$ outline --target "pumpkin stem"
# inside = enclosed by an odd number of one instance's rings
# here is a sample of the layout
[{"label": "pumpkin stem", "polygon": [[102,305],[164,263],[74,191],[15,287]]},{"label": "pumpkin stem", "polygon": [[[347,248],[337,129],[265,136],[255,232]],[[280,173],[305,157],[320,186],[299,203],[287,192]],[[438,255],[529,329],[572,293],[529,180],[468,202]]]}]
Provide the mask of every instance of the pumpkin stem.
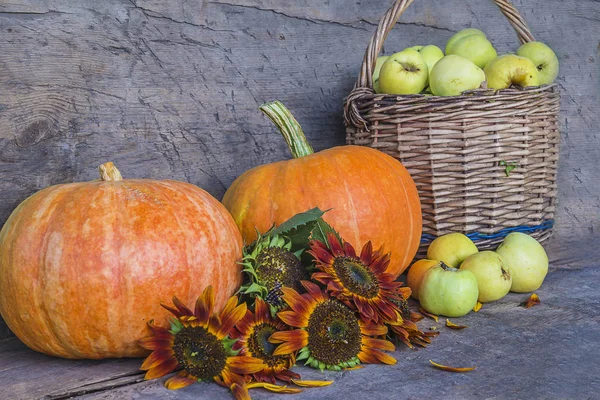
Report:
[{"label": "pumpkin stem", "polygon": [[98,167],[100,175],[102,181],[119,181],[123,179],[121,174],[119,170],[115,166],[112,162],[106,162]]},{"label": "pumpkin stem", "polygon": [[300,125],[289,110],[279,101],[274,101],[261,105],[259,108],[263,113],[267,115],[272,122],[279,128],[292,154],[293,158],[300,158],[314,153],[314,150],[308,142],[304,133]]}]

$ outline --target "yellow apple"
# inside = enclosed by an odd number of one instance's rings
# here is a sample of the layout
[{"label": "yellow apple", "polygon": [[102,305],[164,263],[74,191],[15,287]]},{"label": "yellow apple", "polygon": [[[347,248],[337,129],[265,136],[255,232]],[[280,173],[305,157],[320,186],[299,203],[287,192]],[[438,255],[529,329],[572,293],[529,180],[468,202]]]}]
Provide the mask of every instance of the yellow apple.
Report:
[{"label": "yellow apple", "polygon": [[557,77],[559,70],[559,61],[553,50],[545,44],[541,42],[534,41],[526,43],[519,47],[517,51],[517,55],[530,59],[538,69],[540,80],[540,85],[551,84]]},{"label": "yellow apple", "polygon": [[502,89],[510,87],[512,85],[523,87],[534,86],[539,86],[540,82],[538,70],[533,62],[527,58],[512,54],[507,54],[498,57],[487,64],[484,70],[487,80],[487,87],[494,89]]},{"label": "yellow apple", "polygon": [[427,250],[427,259],[442,261],[449,266],[457,269],[463,261],[469,256],[478,252],[476,245],[465,235],[461,233],[451,233],[439,237],[432,241]]},{"label": "yellow apple", "polygon": [[390,56],[379,56],[376,61],[376,64],[373,73],[373,88],[376,93],[380,93],[379,86],[379,77],[381,68],[384,63],[389,57]]},{"label": "yellow apple", "polygon": [[459,40],[464,37],[472,35],[480,35],[484,37],[486,37],[485,33],[478,29],[474,28],[469,28],[462,30],[453,35],[448,41],[446,45],[445,50],[446,55],[448,55],[450,50],[451,51],[454,44]]},{"label": "yellow apple", "polygon": [[[429,45],[425,46],[414,46],[413,49],[417,50],[423,57],[428,67],[429,74],[433,67],[440,59],[444,57],[444,54],[440,48],[434,45]],[[415,49],[415,47],[420,47],[419,49]]]},{"label": "yellow apple", "polygon": [[473,273],[477,278],[479,294],[478,301],[482,303],[494,301],[498,300],[505,296],[510,290],[512,282],[512,278],[510,270],[500,255],[492,251],[481,251],[466,258],[460,265],[460,270],[467,270]]},{"label": "yellow apple", "polygon": [[446,54],[449,55],[454,54],[468,59],[481,68],[485,67],[486,64],[497,57],[497,53],[490,41],[485,36],[479,35],[468,35],[457,40]]},{"label": "yellow apple", "polygon": [[439,96],[453,96],[460,95],[463,91],[468,90],[477,89],[486,78],[484,71],[472,62],[462,57],[455,55],[449,55],[444,57],[435,64],[429,76],[429,85],[433,94]]},{"label": "yellow apple", "polygon": [[409,48],[392,55],[384,62],[381,68],[379,76],[379,88],[382,93],[397,94],[415,94],[419,93],[427,86],[428,80],[428,70],[427,65],[423,57],[418,51]]},{"label": "yellow apple", "polygon": [[496,251],[505,261],[513,276],[511,291],[520,293],[531,292],[538,289],[542,284],[548,272],[548,257],[544,249],[538,241],[525,233],[513,232],[508,235]]}]

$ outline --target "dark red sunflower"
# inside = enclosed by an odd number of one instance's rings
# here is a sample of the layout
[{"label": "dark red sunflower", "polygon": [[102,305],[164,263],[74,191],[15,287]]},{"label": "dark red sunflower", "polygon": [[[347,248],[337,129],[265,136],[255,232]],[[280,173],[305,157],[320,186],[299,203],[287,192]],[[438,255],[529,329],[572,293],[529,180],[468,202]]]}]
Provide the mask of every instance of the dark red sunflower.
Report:
[{"label": "dark red sunflower", "polygon": [[408,304],[408,299],[412,293],[410,287],[401,287],[397,289],[398,299],[393,301],[401,312],[395,319],[388,319],[384,322],[388,325],[393,337],[394,336],[410,348],[413,348],[413,344],[421,347],[425,347],[431,343],[431,337],[438,335],[440,332],[424,332],[419,329],[415,322],[419,320],[419,315],[411,311]]},{"label": "dark red sunflower", "polygon": [[394,345],[389,341],[372,337],[384,335],[388,332],[385,326],[363,321],[357,317],[355,313],[343,303],[331,297],[314,283],[307,281],[302,281],[302,285],[308,292],[302,295],[290,288],[283,288],[283,294],[282,298],[292,310],[281,311],[277,314],[281,320],[288,325],[299,329],[275,332],[268,341],[280,345],[274,350],[273,355],[284,355],[299,352],[297,360],[306,360],[304,365],[309,365],[314,368],[336,370],[353,367],[360,363],[376,363],[395,364],[397,360],[382,351],[394,351]]},{"label": "dark red sunflower", "polygon": [[246,375],[257,373],[266,367],[262,360],[246,355],[239,355],[231,348],[234,342],[228,335],[236,324],[243,318],[247,310],[245,302],[239,305],[236,295],[230,298],[220,313],[213,313],[215,299],[212,287],[208,286],[197,301],[193,312],[175,297],[173,299],[174,308],[162,305],[176,317],[170,320],[170,329],[154,325],[152,321],[148,324],[152,332],[151,336],[141,339],[138,344],[152,352],[143,363],[140,369],[147,371],[145,379],[158,378],[178,369],[182,369],[177,375],[168,379],[164,385],[169,389],[178,389],[199,381],[214,381],[230,389],[233,393],[236,399],[249,399]]},{"label": "dark red sunflower", "polygon": [[385,272],[390,261],[389,254],[383,255],[378,251],[374,251],[371,242],[366,242],[359,257],[353,247],[347,242],[341,242],[331,232],[327,237],[327,243],[316,240],[310,242],[310,253],[314,258],[318,272],[313,273],[312,279],[326,285],[326,290],[334,297],[341,301],[353,310],[357,310],[362,319],[368,322],[381,323],[385,320],[394,319],[402,312],[395,303],[398,298],[398,289],[402,283],[394,281],[394,276]]},{"label": "dark red sunflower", "polygon": [[274,384],[279,380],[305,387],[316,387],[329,385],[333,381],[300,381],[300,375],[290,370],[296,361],[295,353],[276,355],[272,354],[277,346],[269,342],[269,338],[276,332],[289,330],[289,327],[279,320],[271,316],[269,305],[258,296],[255,300],[255,312],[247,311],[245,316],[237,324],[232,338],[237,339],[232,349],[238,350],[240,355],[248,355],[262,360],[267,365],[264,369],[251,375],[256,382],[264,382]]}]

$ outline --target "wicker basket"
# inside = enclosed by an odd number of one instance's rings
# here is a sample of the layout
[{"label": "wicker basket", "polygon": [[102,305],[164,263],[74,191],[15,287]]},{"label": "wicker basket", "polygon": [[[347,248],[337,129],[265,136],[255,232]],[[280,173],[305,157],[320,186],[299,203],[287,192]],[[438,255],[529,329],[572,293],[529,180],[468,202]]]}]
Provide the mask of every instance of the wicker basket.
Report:
[{"label": "wicker basket", "polygon": [[[473,240],[480,249],[495,248],[508,233],[515,231],[525,232],[544,242],[551,234],[554,220],[559,136],[558,124],[559,94],[555,85],[520,89],[508,89],[497,91],[480,89],[449,97],[416,95],[397,95],[375,94],[372,88],[372,74],[376,59],[386,37],[398,19],[413,0],[397,0],[382,18],[367,48],[356,86],[345,100],[344,111],[348,144],[362,145],[378,149],[400,160],[412,175],[420,194],[423,216],[423,233],[418,257],[424,256],[427,246],[435,237],[452,232],[463,232]],[[527,25],[512,4],[506,0],[494,0],[516,31],[521,44],[534,40]]]}]

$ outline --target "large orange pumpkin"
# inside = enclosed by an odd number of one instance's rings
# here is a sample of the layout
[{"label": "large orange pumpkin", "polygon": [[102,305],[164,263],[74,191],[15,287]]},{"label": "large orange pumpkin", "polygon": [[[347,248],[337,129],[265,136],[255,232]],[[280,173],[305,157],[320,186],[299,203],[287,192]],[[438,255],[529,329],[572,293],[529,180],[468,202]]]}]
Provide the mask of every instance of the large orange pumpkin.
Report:
[{"label": "large orange pumpkin", "polygon": [[377,247],[382,246],[393,255],[387,271],[397,277],[404,271],[418,250],[422,228],[420,201],[414,181],[401,163],[392,157],[374,149],[358,146],[340,146],[314,153],[307,141],[298,123],[280,101],[263,105],[261,109],[280,129],[295,159],[260,166],[247,171],[235,180],[224,196],[223,203],[233,216],[246,242],[252,242],[256,237],[256,229],[263,232],[275,224],[280,224],[295,214],[314,207],[328,211],[323,218],[340,232],[341,236],[358,249],[369,240]]},{"label": "large orange pumpkin", "polygon": [[139,357],[147,353],[135,342],[148,334],[146,323],[152,318],[159,324],[166,324],[169,313],[160,307],[160,301],[168,305],[174,294],[187,304],[192,304],[207,285],[213,285],[216,295],[216,308],[220,309],[241,283],[240,267],[236,264],[241,255],[242,239],[235,223],[225,208],[204,190],[185,182],[137,179],[123,180],[111,162],[100,166],[102,180],[52,186],[38,192],[21,203],[11,215],[0,232],[0,314],[17,337],[34,350],[51,355],[69,358]]}]

